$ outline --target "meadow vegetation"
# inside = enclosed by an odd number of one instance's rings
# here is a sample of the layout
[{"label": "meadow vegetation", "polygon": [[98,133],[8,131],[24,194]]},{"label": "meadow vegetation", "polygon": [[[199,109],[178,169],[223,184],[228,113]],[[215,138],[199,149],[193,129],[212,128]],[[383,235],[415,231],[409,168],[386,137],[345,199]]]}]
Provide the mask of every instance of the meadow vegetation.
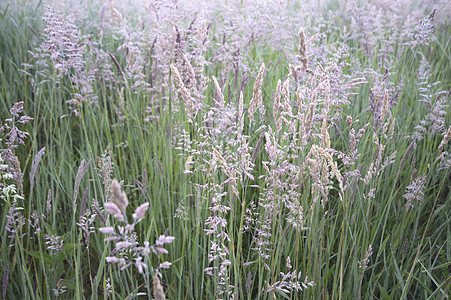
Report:
[{"label": "meadow vegetation", "polygon": [[1,1],[0,5],[0,294],[3,299],[415,299],[448,299],[451,291],[451,172],[451,123],[449,103],[451,88],[450,1],[378,0],[273,1],[233,0],[203,1],[164,0],[156,1]]}]

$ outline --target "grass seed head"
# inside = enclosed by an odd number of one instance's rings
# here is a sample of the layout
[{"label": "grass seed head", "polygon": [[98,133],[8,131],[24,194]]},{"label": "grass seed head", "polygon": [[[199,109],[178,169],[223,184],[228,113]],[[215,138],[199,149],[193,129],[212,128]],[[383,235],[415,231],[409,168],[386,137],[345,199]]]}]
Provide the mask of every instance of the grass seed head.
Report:
[{"label": "grass seed head", "polygon": [[155,300],[163,300],[167,299],[165,297],[164,290],[161,284],[157,273],[153,278],[153,293]]},{"label": "grass seed head", "polygon": [[125,192],[122,192],[121,189],[120,185],[116,179],[113,179],[112,184],[112,199],[114,204],[119,208],[122,213],[125,213],[128,202]]}]

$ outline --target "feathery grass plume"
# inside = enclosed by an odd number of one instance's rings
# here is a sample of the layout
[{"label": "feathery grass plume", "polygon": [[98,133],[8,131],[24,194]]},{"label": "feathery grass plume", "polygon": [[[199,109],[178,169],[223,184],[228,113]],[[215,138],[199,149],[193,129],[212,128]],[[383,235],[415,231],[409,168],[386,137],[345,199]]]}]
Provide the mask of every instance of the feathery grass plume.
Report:
[{"label": "feathery grass plume", "polygon": [[110,277],[107,277],[105,281],[104,286],[105,287],[103,291],[106,298],[108,299],[109,297],[113,292],[113,286],[112,286]]},{"label": "feathery grass plume", "polygon": [[302,80],[304,79],[303,72],[307,72],[313,75],[313,71],[312,71],[309,69],[308,68],[304,69],[303,66],[295,66],[291,64],[289,64],[289,68],[288,66],[289,72],[288,77],[292,77],[297,85],[300,85]]},{"label": "feathery grass plume", "polygon": [[52,68],[57,71],[57,75],[59,80],[65,75],[69,75],[72,69],[81,72],[84,64],[83,57],[83,48],[80,42],[80,33],[75,26],[71,17],[56,14],[52,8],[46,4],[44,18],[42,19],[46,22],[47,27],[44,31],[46,34],[45,41],[42,46],[44,51],[46,51],[50,54],[50,58],[53,63]]},{"label": "feathery grass plume", "polygon": [[[136,224],[143,220],[150,204],[147,202],[137,207],[133,215],[133,222],[129,224],[126,214],[126,209],[128,201],[124,192],[121,192],[120,185],[115,178],[112,183],[112,194],[113,202],[109,202],[105,203],[105,208],[108,214],[111,214],[117,221],[123,223],[110,226],[99,228],[99,232],[110,235],[104,239],[105,242],[112,241],[115,243],[115,251],[104,259],[109,263],[118,263],[122,271],[133,264],[136,267],[139,273],[143,275],[147,285],[147,280],[149,273],[162,268],[168,268],[171,264],[168,262],[164,262],[157,268],[152,267],[149,256],[152,252],[157,256],[161,254],[168,254],[167,250],[163,248],[165,244],[169,244],[173,242],[175,238],[165,234],[160,236],[152,246],[148,241],[144,241],[144,247],[140,246],[137,237],[135,230]],[[148,290],[148,295],[150,294],[150,290]]]},{"label": "feathery grass plume", "polygon": [[104,3],[101,8],[100,15],[100,30],[103,31],[103,26],[105,14],[106,8],[108,5],[108,3]]},{"label": "feathery grass plume", "polygon": [[[388,138],[390,141],[393,137],[396,122],[396,118],[395,118],[390,115],[390,118],[391,120],[389,129],[388,134]],[[386,121],[389,122],[390,120]]]},{"label": "feathery grass plume", "polygon": [[133,219],[137,221],[138,221],[142,220],[145,216],[146,211],[147,211],[149,206],[149,202],[146,202],[138,207],[135,211],[133,215]]},{"label": "feathery grass plume", "polygon": [[450,126],[447,131],[448,132],[444,135],[443,139],[438,147],[439,150],[441,150],[446,146],[448,142],[451,138],[451,126]]},{"label": "feathery grass plume", "polygon": [[95,78],[93,74],[96,73],[96,69],[87,70],[87,64],[85,58],[93,57],[85,51],[87,47],[92,45],[86,36],[82,36],[81,31],[76,27],[73,19],[73,15],[66,16],[56,14],[50,6],[46,6],[46,11],[43,18],[47,25],[44,41],[36,50],[34,57],[37,61],[34,66],[42,79],[39,84],[43,84],[49,80],[59,83],[63,82],[65,78],[69,78],[72,91],[72,99],[65,101],[69,106],[69,110],[76,116],[79,116],[79,110],[82,106],[84,101],[90,104],[97,104],[97,97],[93,87]]},{"label": "feathery grass plume", "polygon": [[281,87],[281,94],[283,95],[283,99],[282,106],[283,110],[286,115],[291,115],[290,96],[290,77],[288,77],[283,83]]},{"label": "feathery grass plume", "polygon": [[367,174],[363,180],[366,185],[370,185],[369,184],[372,178],[374,171],[374,163],[372,162],[369,167],[368,172]]},{"label": "feathery grass plume", "polygon": [[358,118],[354,123],[351,116],[347,116],[346,120],[346,124],[349,129],[348,151],[345,153],[335,150],[330,150],[337,153],[337,158],[342,160],[344,165],[345,169],[343,176],[343,182],[345,190],[350,187],[352,183],[355,183],[354,187],[358,184],[359,180],[362,180],[361,175],[361,170],[359,167],[355,167],[361,155],[357,146],[359,142],[366,130],[370,123],[366,124],[356,132],[354,128],[351,128],[352,124],[359,122]]},{"label": "feathery grass plume", "polygon": [[297,109],[297,117],[300,121],[302,125],[303,122],[303,108],[302,93],[301,88],[299,85],[296,90],[296,95]]},{"label": "feathery grass plume", "polygon": [[124,216],[122,212],[116,204],[111,202],[107,202],[104,206],[107,213],[110,214],[119,221],[122,222],[124,221]]},{"label": "feathery grass plume", "polygon": [[228,177],[227,181],[231,183],[231,187],[234,194],[239,198],[239,191],[238,193],[236,178],[237,180],[237,173],[233,167],[229,167],[227,163],[227,162],[222,155],[217,149],[213,147],[213,151],[212,155],[216,161],[218,161],[219,164],[222,170]]},{"label": "feathery grass plume", "polygon": [[113,162],[111,158],[111,150],[108,146],[105,151],[100,157],[96,157],[97,162],[97,166],[96,171],[97,171],[100,178],[102,178],[104,190],[104,199],[110,199],[111,197],[111,188],[113,168],[114,163]]},{"label": "feathery grass plume", "polygon": [[14,160],[12,161],[14,170],[14,175],[17,185],[18,188],[21,194],[23,194],[23,183],[24,179],[23,178],[23,174],[21,170],[20,162],[17,156],[14,155],[12,158]]},{"label": "feathery grass plume", "polygon": [[23,174],[21,171],[20,162],[15,153],[18,147],[25,144],[25,139],[29,136],[29,132],[22,131],[16,126],[20,124],[26,124],[34,119],[27,116],[19,116],[22,114],[25,102],[21,101],[14,104],[9,111],[11,117],[6,119],[4,124],[0,128],[0,134],[3,134],[4,140],[0,138],[6,147],[7,148],[0,149],[0,157],[7,162],[11,168],[11,173],[21,194],[23,194]]},{"label": "feathery grass plume", "polygon": [[92,206],[92,207],[96,213],[96,214],[99,218],[100,221],[105,225],[106,225],[107,221],[105,217],[98,207],[95,205]]},{"label": "feathery grass plume", "polygon": [[265,64],[263,63],[260,68],[253,88],[253,96],[250,102],[248,110],[248,115],[250,120],[254,120],[254,114],[257,109],[258,108],[262,116],[263,114],[264,116],[265,110],[262,101],[262,95],[261,88],[263,81],[263,76],[265,68]]},{"label": "feathery grass plume", "polygon": [[340,192],[341,190],[340,199],[341,199],[344,192],[344,188],[342,178],[342,176],[339,170],[338,171],[338,166],[336,161],[334,161],[332,155],[327,151],[326,150],[315,145],[313,145],[311,149],[316,148],[319,154],[320,153],[327,161],[328,165],[331,170],[331,172],[335,177],[337,180],[339,184]]},{"label": "feathery grass plume", "polygon": [[423,45],[427,45],[433,40],[432,35],[436,25],[432,23],[435,19],[437,8],[434,8],[430,14],[426,17],[422,18],[419,23],[410,34],[412,39],[404,44],[416,49],[417,46]]},{"label": "feathery grass plume", "polygon": [[[27,223],[27,219],[23,215],[21,212],[23,209],[22,207],[18,206],[17,201],[19,199],[23,199],[22,197],[18,198],[14,197],[16,195],[7,195],[13,193],[16,194],[15,185],[12,190],[10,185],[10,188],[6,195],[10,196],[13,200],[6,216],[6,223],[5,230],[10,234],[6,237],[10,240],[9,247],[14,246],[16,242],[20,239],[24,238],[27,234],[23,232],[23,226]],[[3,194],[5,194],[5,190],[2,190]]]},{"label": "feathery grass plume", "polygon": [[95,232],[95,227],[93,226],[96,218],[96,214],[92,213],[91,209],[87,209],[82,213],[80,213],[79,221],[75,224],[81,229],[86,247],[88,254],[90,251],[89,245],[90,243],[90,235]]},{"label": "feathery grass plume", "polygon": [[383,105],[382,105],[381,109],[380,120],[383,122],[384,119],[386,114],[388,111],[388,102],[389,98],[388,94],[388,90],[385,90],[384,95]]},{"label": "feathery grass plume", "polygon": [[[320,195],[322,194],[324,198],[323,203],[328,200],[326,198],[330,192],[325,191],[324,185],[329,185],[330,181],[330,174],[329,170],[327,166],[327,161],[324,159],[319,151],[319,147],[313,145],[307,155],[305,161],[309,164],[308,173],[313,184],[311,190],[312,203],[315,204],[318,200]],[[300,169],[298,177],[299,179],[303,176],[304,170]]]},{"label": "feathery grass plume", "polygon": [[359,268],[361,268],[360,282],[359,289],[359,298],[361,298],[361,288],[363,280],[363,277],[364,273],[370,262],[370,259],[373,253],[372,245],[370,244],[366,252],[365,258],[358,262],[359,266]]},{"label": "feathery grass plume", "polygon": [[193,157],[191,154],[190,156],[188,156],[185,163],[185,167],[184,174],[192,174],[195,172],[191,171],[191,165],[193,165],[194,164]]},{"label": "feathery grass plume", "polygon": [[157,272],[153,277],[153,295],[155,299],[156,300],[166,300],[164,290],[160,282],[159,277],[159,273]]},{"label": "feathery grass plume", "polygon": [[113,179],[112,182],[111,186],[112,198],[112,202],[119,208],[123,215],[124,214],[128,205],[128,201],[125,192],[121,191],[121,187],[119,183],[116,179]]},{"label": "feathery grass plume", "polygon": [[449,96],[448,92],[440,89],[440,81],[436,81],[430,84],[430,79],[432,76],[431,66],[423,54],[417,73],[419,82],[418,84],[419,96],[418,102],[426,104],[429,111],[415,128],[415,133],[410,137],[418,141],[422,140],[426,134],[434,134],[445,129],[445,125],[446,107],[448,107],[447,100]]},{"label": "feathery grass plume", "polygon": [[313,281],[308,281],[308,276],[305,277],[304,281],[301,280],[301,271],[297,272],[296,270],[291,270],[292,268],[290,261],[290,257],[287,257],[287,261],[286,266],[288,270],[288,273],[280,272],[282,280],[277,281],[273,284],[269,286],[266,292],[271,294],[274,299],[275,295],[274,291],[277,291],[283,295],[287,297],[291,292],[296,291],[301,291],[316,285]]},{"label": "feathery grass plume", "polygon": [[447,170],[451,168],[451,153],[446,151],[443,151],[436,159],[440,161],[437,171],[437,175],[440,170]]},{"label": "feathery grass plume", "polygon": [[299,38],[298,57],[302,64],[302,69],[304,72],[307,68],[308,64],[308,59],[306,45],[305,39],[306,39],[304,28],[301,28],[299,32]]},{"label": "feathery grass plume", "polygon": [[79,191],[79,187],[82,179],[88,170],[91,160],[87,161],[89,162],[85,164],[85,160],[83,159],[78,169],[78,170],[75,181],[73,196],[73,201],[74,209],[76,206],[76,202],[78,195]]},{"label": "feathery grass plume", "polygon": [[54,294],[57,298],[67,292],[67,290],[66,286],[62,285],[62,283],[64,279],[62,278],[60,278],[57,283],[56,287],[53,289],[52,290]]},{"label": "feathery grass plume", "polygon": [[176,65],[171,63],[170,68],[176,82],[179,87],[179,90],[186,107],[185,108],[187,112],[190,116],[191,113],[195,113],[197,112],[193,111],[193,106],[194,102],[187,89],[186,88],[179,71]]},{"label": "feathery grass plume", "polygon": [[45,151],[45,147],[43,147],[36,155],[33,161],[29,177],[30,177],[30,191],[32,191],[34,186],[34,179],[37,173],[39,166],[40,161]]},{"label": "feathery grass plume", "polygon": [[111,13],[111,17],[114,25],[119,26],[123,24],[124,23],[124,19],[121,13],[113,6],[112,5]]},{"label": "feathery grass plume", "polygon": [[362,270],[363,273],[369,264],[369,260],[373,253],[372,246],[371,244],[370,244],[366,252],[365,258],[361,261],[359,261],[359,266]]},{"label": "feathery grass plume", "polygon": [[406,209],[408,210],[414,206],[413,202],[416,201],[420,202],[423,200],[424,192],[427,177],[427,173],[412,179],[411,183],[406,188],[405,193],[403,197],[407,202],[405,205]]},{"label": "feathery grass plume", "polygon": [[348,115],[346,118],[346,123],[349,128],[352,124],[353,122],[352,116]]},{"label": "feathery grass plume", "polygon": [[[196,83],[196,74],[193,67],[186,54],[183,54],[183,59],[187,69],[189,76],[189,80],[191,85],[195,85]],[[216,84],[215,82],[215,86],[216,88]]]},{"label": "feathery grass plume", "polygon": [[[280,123],[283,121],[289,128],[289,132],[294,134],[296,125],[295,127],[296,122],[293,115],[291,106],[290,101],[290,77],[289,77],[282,83],[281,87],[281,91],[280,92],[283,97],[283,101],[278,103],[281,109],[280,118],[276,121]],[[277,87],[276,89],[276,94],[277,92]],[[281,124],[279,124],[280,128]]]},{"label": "feathery grass plume", "polygon": [[46,249],[50,251],[56,257],[62,252],[64,251],[64,247],[63,243],[64,241],[63,237],[59,236],[55,234],[46,234],[45,237],[47,248]]},{"label": "feathery grass plume", "polygon": [[352,79],[345,85],[345,89],[352,89],[360,85],[368,83],[368,81],[364,78],[353,78],[355,79]]}]

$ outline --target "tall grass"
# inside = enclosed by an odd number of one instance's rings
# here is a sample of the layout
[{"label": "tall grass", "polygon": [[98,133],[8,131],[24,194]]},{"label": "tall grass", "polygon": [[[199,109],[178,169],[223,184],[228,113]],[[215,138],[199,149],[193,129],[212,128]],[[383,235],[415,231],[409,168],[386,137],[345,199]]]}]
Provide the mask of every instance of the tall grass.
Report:
[{"label": "tall grass", "polygon": [[451,231],[450,220],[450,117],[451,61],[449,5],[416,4],[414,0],[390,5],[382,1],[272,2],[221,1],[194,5],[184,1],[163,1],[131,5],[92,1],[83,4],[55,2],[53,8],[36,1],[5,1],[0,4],[0,223],[0,272],[3,299],[122,299],[126,298],[211,299],[448,299],[450,292]]}]

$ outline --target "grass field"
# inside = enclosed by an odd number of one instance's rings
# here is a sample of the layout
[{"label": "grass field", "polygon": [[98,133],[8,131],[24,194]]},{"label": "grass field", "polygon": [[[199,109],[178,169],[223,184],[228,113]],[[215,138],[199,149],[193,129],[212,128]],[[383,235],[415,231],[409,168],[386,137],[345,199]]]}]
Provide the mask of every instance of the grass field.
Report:
[{"label": "grass field", "polygon": [[251,0],[185,1],[48,1],[2,0],[0,9],[0,297],[7,299],[449,299],[451,291],[451,120],[450,113],[451,73],[451,4],[447,1],[326,1],[255,1]]}]

